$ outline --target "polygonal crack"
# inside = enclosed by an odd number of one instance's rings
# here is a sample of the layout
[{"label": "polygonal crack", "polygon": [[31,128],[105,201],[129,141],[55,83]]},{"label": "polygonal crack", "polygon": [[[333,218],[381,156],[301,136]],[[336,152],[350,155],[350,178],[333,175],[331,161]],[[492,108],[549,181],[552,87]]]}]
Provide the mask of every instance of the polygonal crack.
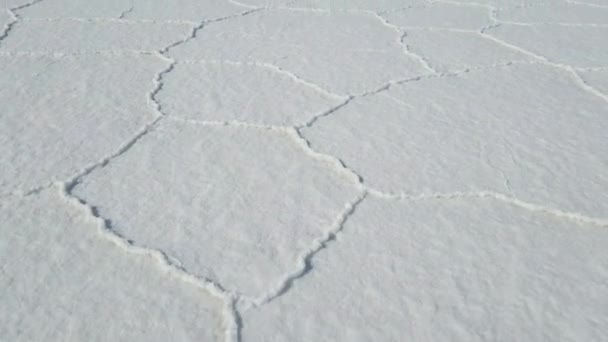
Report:
[{"label": "polygonal crack", "polygon": [[[214,23],[205,29],[203,38],[193,40],[172,50],[170,55],[178,60],[206,60],[268,63],[284,69],[330,92],[344,95],[363,93],[395,79],[400,79],[426,73],[425,69],[415,60],[403,54],[398,33],[386,26],[374,16],[369,14],[337,12],[332,14],[313,12],[298,12],[283,10],[271,10],[259,12],[227,22]],[[311,31],[324,33],[311,35]]]},{"label": "polygonal crack", "polygon": [[605,133],[608,129],[608,103],[578,87],[569,76],[559,69],[537,64],[525,64],[466,73],[452,77],[430,78],[395,86],[381,94],[353,100],[349,105],[303,130],[303,134],[316,150],[338,157],[362,176],[366,184],[384,191],[413,194],[487,190],[506,193],[524,201],[600,218],[608,217],[608,195],[604,190],[608,185],[605,173],[608,151]]},{"label": "polygonal crack", "polygon": [[165,64],[154,56],[116,56],[112,57],[94,56],[66,57],[62,58],[25,56],[16,57],[0,57],[0,101],[2,108],[0,119],[0,162],[2,169],[0,176],[0,194],[18,189],[26,191],[50,181],[66,178],[88,165],[110,154],[153,118],[153,112],[148,106],[146,94],[153,84],[151,76]]},{"label": "polygonal crack", "polygon": [[120,234],[140,245],[160,249],[183,264],[188,271],[219,281],[225,288],[253,295],[261,293],[294,267],[301,251],[332,225],[334,219],[354,196],[356,190],[351,181],[332,172],[330,164],[308,158],[286,133],[231,127],[191,125],[170,121],[162,121],[156,130],[145,137],[126,154],[87,176],[72,192],[78,197],[97,207],[101,215],[112,220],[113,228]]}]

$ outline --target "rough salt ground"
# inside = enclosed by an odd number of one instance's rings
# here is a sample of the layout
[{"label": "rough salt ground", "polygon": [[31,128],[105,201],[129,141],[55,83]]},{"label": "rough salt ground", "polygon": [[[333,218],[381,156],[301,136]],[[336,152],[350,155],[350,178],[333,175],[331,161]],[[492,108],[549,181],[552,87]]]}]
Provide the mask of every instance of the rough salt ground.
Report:
[{"label": "rough salt ground", "polygon": [[0,17],[0,233],[0,336],[9,340],[285,340],[529,340],[602,341],[608,334],[608,208],[608,40],[608,3],[603,0],[381,1],[201,1],[181,0],[169,6],[153,1],[9,0]]}]

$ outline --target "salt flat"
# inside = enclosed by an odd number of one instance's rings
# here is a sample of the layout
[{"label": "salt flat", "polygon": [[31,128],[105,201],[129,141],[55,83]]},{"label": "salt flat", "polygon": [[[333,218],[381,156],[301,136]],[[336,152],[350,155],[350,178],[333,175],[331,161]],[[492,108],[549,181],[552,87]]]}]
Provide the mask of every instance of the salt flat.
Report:
[{"label": "salt flat", "polygon": [[178,0],[5,0],[0,16],[0,341],[606,341],[608,330],[608,0]]}]

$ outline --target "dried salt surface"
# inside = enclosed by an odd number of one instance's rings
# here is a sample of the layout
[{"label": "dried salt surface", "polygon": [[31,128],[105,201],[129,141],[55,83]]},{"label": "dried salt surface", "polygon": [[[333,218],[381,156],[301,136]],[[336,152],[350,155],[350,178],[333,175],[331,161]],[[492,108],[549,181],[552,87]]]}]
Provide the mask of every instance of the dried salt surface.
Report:
[{"label": "dried salt surface", "polygon": [[0,205],[1,230],[0,253],[2,268],[0,279],[2,310],[0,317],[0,333],[4,339],[13,341],[36,340],[102,340],[123,341],[136,340],[149,341],[186,340],[213,341],[222,338],[221,316],[222,302],[204,290],[192,286],[179,277],[161,270],[155,261],[144,255],[128,254],[119,246],[100,237],[98,222],[91,221],[88,215],[64,200],[52,189],[26,199],[8,199]]},{"label": "dried salt surface", "polygon": [[8,340],[225,341],[342,341],[529,340],[602,341],[608,333],[606,229],[608,225],[608,162],[607,5],[604,0],[449,0],[435,1],[213,0],[145,1],[5,0],[0,15],[0,278],[0,336]]},{"label": "dried salt surface", "polygon": [[523,340],[601,341],[608,331],[608,316],[606,312],[608,289],[604,281],[608,275],[608,257],[604,251],[608,238],[608,230],[561,220],[539,213],[532,213],[495,200],[471,199],[448,201],[438,199],[390,202],[374,199],[361,204],[349,219],[337,240],[316,256],[313,262],[314,271],[294,284],[290,292],[267,305],[244,313],[243,341],[287,341],[337,340],[342,341],[450,340],[454,341]]},{"label": "dried salt surface", "polygon": [[[304,136],[320,151],[337,156],[362,176],[370,186],[389,192],[413,194],[497,192],[510,195],[523,201],[606,220],[608,210],[607,184],[608,146],[605,132],[608,128],[608,103],[602,98],[579,87],[570,75],[556,68],[534,64],[525,64],[469,72],[457,76],[435,77],[405,83],[380,94],[355,100],[349,106],[304,131]],[[368,113],[376,113],[371,121]],[[433,93],[442,96],[424,96]]]},{"label": "dried salt surface", "polygon": [[191,125],[184,123],[167,121],[133,147],[133,152],[116,159],[109,165],[91,174],[75,187],[73,194],[98,208],[100,215],[111,220],[119,234],[140,245],[162,250],[177,260],[192,273],[213,279],[228,288],[253,296],[260,296],[286,273],[297,265],[299,255],[318,237],[331,227],[334,220],[356,193],[353,182],[332,171],[329,163],[310,158],[287,134],[217,126]]},{"label": "dried salt surface", "polygon": [[116,150],[145,124],[153,119],[154,114],[147,102],[147,92],[154,87],[153,75],[167,63],[151,56],[116,56],[112,57],[92,56],[58,57],[56,56],[0,56],[0,101],[3,105],[0,120],[0,143],[2,150],[0,161],[2,168],[0,175],[0,194],[20,190],[26,191],[52,181],[66,178]]},{"label": "dried salt surface", "polygon": [[[326,12],[279,10],[267,10],[210,25],[200,34],[205,39],[194,39],[173,49],[169,55],[179,60],[226,60],[230,61],[269,64],[289,72],[306,82],[312,83],[328,91],[342,95],[363,93],[374,90],[391,81],[415,76],[427,72],[413,57],[403,53],[403,47],[399,41],[399,33],[388,27],[375,16],[367,13]],[[310,35],[315,31],[320,34]]]}]

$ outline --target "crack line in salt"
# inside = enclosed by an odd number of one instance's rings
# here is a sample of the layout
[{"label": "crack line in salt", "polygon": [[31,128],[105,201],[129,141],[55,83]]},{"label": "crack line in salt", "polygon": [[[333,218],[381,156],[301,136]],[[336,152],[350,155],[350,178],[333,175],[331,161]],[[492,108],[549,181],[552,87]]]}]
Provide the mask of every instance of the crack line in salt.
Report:
[{"label": "crack line in salt", "polygon": [[45,0],[33,0],[33,1],[11,8],[7,8],[6,10],[11,18],[11,21],[8,22],[3,29],[2,33],[0,33],[0,47],[3,40],[7,38],[9,34],[17,23],[22,20],[17,13],[18,10],[26,8]]}]

